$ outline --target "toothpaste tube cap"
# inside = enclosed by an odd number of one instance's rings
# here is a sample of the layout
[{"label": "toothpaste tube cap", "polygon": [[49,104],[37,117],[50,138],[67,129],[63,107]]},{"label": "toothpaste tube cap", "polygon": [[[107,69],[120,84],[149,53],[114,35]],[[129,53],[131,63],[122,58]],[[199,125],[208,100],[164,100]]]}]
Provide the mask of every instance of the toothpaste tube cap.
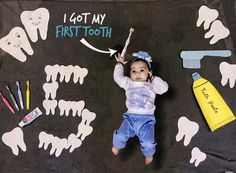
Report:
[{"label": "toothpaste tube cap", "polygon": [[18,125],[21,127],[23,127],[25,124],[22,120]]},{"label": "toothpaste tube cap", "polygon": [[201,78],[200,74],[196,72],[192,74],[192,79],[195,81]]}]

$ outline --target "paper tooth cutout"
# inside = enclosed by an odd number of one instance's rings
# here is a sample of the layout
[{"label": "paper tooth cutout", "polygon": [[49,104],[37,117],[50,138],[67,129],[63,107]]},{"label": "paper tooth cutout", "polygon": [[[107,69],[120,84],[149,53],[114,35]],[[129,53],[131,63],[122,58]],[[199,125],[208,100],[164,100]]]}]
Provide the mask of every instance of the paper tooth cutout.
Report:
[{"label": "paper tooth cutout", "polygon": [[72,110],[72,115],[74,118],[77,114],[79,116],[81,115],[81,111],[82,111],[85,105],[85,102],[83,100],[79,101],[71,101],[59,100],[58,105],[58,106],[60,110],[60,116],[64,115],[64,113],[67,117],[69,114],[70,110]]},{"label": "paper tooth cutout", "polygon": [[46,81],[49,82],[50,80],[55,81],[56,81],[58,73],[59,73],[59,65],[57,64],[53,66],[48,65],[46,66],[45,67],[45,71],[47,75]]},{"label": "paper tooth cutout", "polygon": [[37,10],[31,11],[23,11],[20,16],[22,24],[23,24],[31,40],[34,42],[38,41],[38,29],[40,34],[40,35],[43,40],[46,40],[47,36],[48,26],[50,15],[49,16],[49,11],[45,8],[38,8]]},{"label": "paper tooth cutout", "polygon": [[49,99],[50,95],[52,99],[55,99],[56,98],[56,94],[58,87],[59,87],[58,82],[55,81],[51,83],[44,83],[43,85],[43,89],[45,93],[45,98],[46,100]]},{"label": "paper tooth cutout", "polygon": [[88,109],[84,109],[82,112],[82,119],[81,123],[85,124],[86,125],[90,125],[91,122],[96,118],[96,114],[92,112],[91,113]]},{"label": "paper tooth cutout", "polygon": [[195,162],[194,166],[195,164],[195,168],[196,167],[203,161],[206,159],[207,155],[199,150],[199,148],[195,147],[194,147],[191,152],[191,156],[190,163],[194,163]]},{"label": "paper tooth cutout", "polygon": [[83,124],[84,123],[80,123],[78,127],[78,132],[76,136],[79,138],[81,135],[81,140],[83,141],[84,140],[86,136],[90,135],[92,133],[93,129],[91,126]]},{"label": "paper tooth cutout", "polygon": [[77,138],[75,134],[70,134],[68,138],[68,148],[70,148],[69,153],[70,151],[70,153],[74,151],[74,149],[75,149],[81,146],[82,142],[81,140]]},{"label": "paper tooth cutout", "polygon": [[79,81],[79,82],[82,86],[84,79],[88,73],[88,70],[86,68],[82,68],[77,65],[75,66],[71,66],[73,65],[66,66],[62,65],[60,66],[57,64],[52,66],[49,65],[45,66],[45,71],[47,75],[46,81],[49,82],[50,80],[55,81],[57,78],[59,72],[60,76],[60,82],[63,82],[65,79],[65,81],[67,84],[70,80],[72,74],[73,76],[73,82],[76,83]]},{"label": "paper tooth cutout", "polygon": [[26,150],[26,146],[24,141],[23,132],[21,129],[22,128],[17,127],[15,128],[11,131],[3,134],[2,136],[2,140],[4,143],[5,144],[11,148],[14,155],[18,156],[19,152],[19,151],[18,147],[22,149],[21,150],[25,152]]},{"label": "paper tooth cutout", "polygon": [[22,49],[29,55],[33,55],[34,52],[31,46],[24,30],[20,27],[14,27],[9,33],[9,34],[4,37],[0,39],[0,48],[11,55],[12,56],[16,59],[22,62],[25,62],[27,59],[26,55],[23,53],[21,49]]},{"label": "paper tooth cutout", "polygon": [[193,136],[197,133],[199,129],[199,125],[195,122],[191,121],[185,117],[183,116],[179,118],[178,123],[178,132],[176,136],[176,141],[178,142],[184,138],[184,146],[187,146],[190,142]]},{"label": "paper tooth cutout", "polygon": [[44,100],[43,102],[43,106],[46,111],[46,115],[49,115],[51,111],[52,116],[53,115],[55,114],[55,109],[57,106],[57,100]]},{"label": "paper tooth cutout", "polygon": [[217,20],[213,22],[209,31],[205,34],[204,38],[208,38],[212,37],[211,41],[210,39],[210,44],[214,44],[220,40],[226,38],[230,33],[230,31],[223,25],[221,21]]},{"label": "paper tooth cutout", "polygon": [[221,82],[222,86],[225,86],[228,82],[229,81],[230,88],[233,88],[235,84],[236,76],[236,64],[230,64],[226,62],[222,62],[219,67],[220,71],[220,72],[222,76]]},{"label": "paper tooth cutout", "polygon": [[205,56],[223,57],[230,57],[231,55],[231,51],[229,50],[201,50],[199,51],[181,51],[180,56],[183,60],[183,67],[189,69],[197,69],[201,68],[201,62],[200,64],[201,59]]},{"label": "paper tooth cutout", "polygon": [[201,26],[201,25],[204,21],[204,28],[205,30],[209,28],[211,23],[212,22],[217,19],[217,18],[219,15],[218,11],[214,9],[211,9],[204,5],[202,5],[199,9],[198,16],[197,25],[196,23],[197,27]]},{"label": "paper tooth cutout", "polygon": [[55,153],[55,156],[58,157],[61,153],[63,149],[68,149],[68,146],[67,139],[63,138],[61,139],[57,137],[50,134],[45,133],[47,132],[42,131],[41,133],[40,131],[39,138],[39,148],[42,148],[44,145],[44,150],[46,150],[47,149],[49,144],[51,144],[52,148],[51,146],[50,155],[51,155]]}]

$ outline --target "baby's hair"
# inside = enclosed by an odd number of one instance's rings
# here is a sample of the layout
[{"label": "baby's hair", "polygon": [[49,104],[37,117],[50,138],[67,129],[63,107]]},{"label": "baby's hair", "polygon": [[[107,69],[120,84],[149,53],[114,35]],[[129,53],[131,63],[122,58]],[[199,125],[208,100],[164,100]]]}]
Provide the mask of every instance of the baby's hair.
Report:
[{"label": "baby's hair", "polygon": [[151,68],[146,61],[140,58],[135,58],[137,57],[133,58],[130,62],[130,68],[133,62],[135,62],[140,61],[145,62],[147,66],[149,71],[153,71],[152,70]]}]

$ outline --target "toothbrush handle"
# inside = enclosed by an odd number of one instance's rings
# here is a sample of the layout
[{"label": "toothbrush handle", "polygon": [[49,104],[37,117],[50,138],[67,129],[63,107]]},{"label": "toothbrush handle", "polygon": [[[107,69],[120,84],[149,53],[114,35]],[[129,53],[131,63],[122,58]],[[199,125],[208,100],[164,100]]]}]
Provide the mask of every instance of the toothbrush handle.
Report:
[{"label": "toothbrush handle", "polygon": [[30,108],[30,91],[28,89],[26,92],[26,109],[29,110]]},{"label": "toothbrush handle", "polygon": [[2,99],[3,101],[13,114],[15,114],[15,112],[11,105],[10,104],[5,97],[1,94]]},{"label": "toothbrush handle", "polygon": [[22,94],[20,90],[18,90],[18,96],[20,104],[22,111],[24,108],[23,99]]}]

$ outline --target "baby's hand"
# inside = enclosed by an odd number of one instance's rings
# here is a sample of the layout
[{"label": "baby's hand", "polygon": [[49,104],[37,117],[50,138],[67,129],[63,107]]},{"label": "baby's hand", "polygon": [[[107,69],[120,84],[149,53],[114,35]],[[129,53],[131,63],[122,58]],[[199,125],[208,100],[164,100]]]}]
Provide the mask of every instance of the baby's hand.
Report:
[{"label": "baby's hand", "polygon": [[115,54],[115,57],[117,61],[118,62],[122,63],[124,65],[129,62],[127,61],[126,61],[124,57],[121,57],[121,54],[119,52],[117,57]]}]

